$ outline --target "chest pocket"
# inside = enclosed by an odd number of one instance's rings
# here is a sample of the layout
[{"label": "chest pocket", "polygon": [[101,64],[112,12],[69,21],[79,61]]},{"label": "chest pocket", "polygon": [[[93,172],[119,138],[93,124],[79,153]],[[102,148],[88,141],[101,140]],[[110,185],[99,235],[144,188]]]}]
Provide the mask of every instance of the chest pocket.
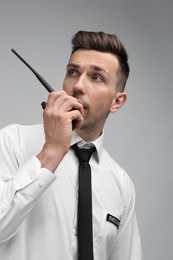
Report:
[{"label": "chest pocket", "polygon": [[93,223],[94,223],[93,229],[94,233],[94,247],[96,255],[100,255],[102,257],[99,259],[108,259],[106,258],[110,251],[113,243],[117,235],[117,233],[120,223],[120,212],[117,211],[112,213],[105,210],[99,210],[98,212],[97,210],[97,215],[94,214],[94,219]]}]

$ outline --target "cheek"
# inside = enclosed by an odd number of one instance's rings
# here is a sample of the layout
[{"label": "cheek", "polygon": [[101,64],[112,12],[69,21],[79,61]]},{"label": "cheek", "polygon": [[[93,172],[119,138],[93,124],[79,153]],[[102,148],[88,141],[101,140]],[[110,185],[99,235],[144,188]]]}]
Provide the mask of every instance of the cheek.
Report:
[{"label": "cheek", "polygon": [[65,79],[64,78],[63,85],[63,90],[66,90],[67,88],[67,83]]},{"label": "cheek", "polygon": [[67,81],[68,80],[64,80],[63,85],[63,89],[68,95],[72,95],[72,88],[70,88],[70,86]]},{"label": "cheek", "polygon": [[98,106],[106,108],[106,107],[110,107],[114,98],[114,95],[109,94],[111,93],[104,92],[100,95],[96,95],[94,99],[93,97],[93,102],[95,102],[99,105]]},{"label": "cheek", "polygon": [[109,114],[110,112],[110,111],[112,104],[112,98],[107,97],[103,96],[104,97],[98,98],[97,105],[97,110],[98,114],[101,114],[101,112],[104,116]]}]

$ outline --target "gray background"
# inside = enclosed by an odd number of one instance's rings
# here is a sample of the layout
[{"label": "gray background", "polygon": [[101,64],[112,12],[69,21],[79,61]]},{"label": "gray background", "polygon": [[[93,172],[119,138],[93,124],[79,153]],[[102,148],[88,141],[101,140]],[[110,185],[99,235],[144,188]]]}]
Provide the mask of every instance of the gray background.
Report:
[{"label": "gray background", "polygon": [[0,124],[1,128],[11,123],[28,124],[34,124],[42,122],[42,111],[40,103],[47,98],[47,92],[28,69],[9,49],[14,48],[56,89],[61,89],[66,66],[70,52],[70,41],[73,34],[80,29],[97,31],[101,30],[118,35],[125,45],[129,53],[131,73],[126,89],[128,100],[125,106],[118,112],[110,116],[105,131],[106,136],[105,145],[116,161],[128,172],[135,184],[137,197],[136,208],[142,241],[145,260],[168,260],[173,259],[172,248],[173,235],[172,176],[172,150],[173,142],[172,133],[173,127],[171,114],[173,93],[172,81],[173,41],[173,0],[167,0],[116,0],[73,0],[60,0],[54,1],[30,0],[26,1],[12,0],[0,0]]}]

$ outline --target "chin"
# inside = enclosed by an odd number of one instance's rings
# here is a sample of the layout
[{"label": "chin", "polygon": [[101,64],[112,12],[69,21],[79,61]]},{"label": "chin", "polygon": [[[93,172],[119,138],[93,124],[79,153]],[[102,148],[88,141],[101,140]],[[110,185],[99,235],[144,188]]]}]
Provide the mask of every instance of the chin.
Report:
[{"label": "chin", "polygon": [[84,121],[80,129],[80,131],[86,131],[94,129],[94,128],[93,124],[90,124]]}]

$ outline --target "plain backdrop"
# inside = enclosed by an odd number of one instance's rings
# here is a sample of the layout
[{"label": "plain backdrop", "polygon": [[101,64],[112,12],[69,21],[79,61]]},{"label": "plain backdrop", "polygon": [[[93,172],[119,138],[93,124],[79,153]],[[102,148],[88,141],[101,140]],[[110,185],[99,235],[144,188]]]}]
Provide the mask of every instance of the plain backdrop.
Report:
[{"label": "plain backdrop", "polygon": [[172,246],[173,236],[173,205],[172,201],[173,193],[173,181],[172,172],[173,160],[172,156],[173,138],[172,108],[173,102],[172,70],[173,52],[173,0],[167,0],[73,0],[27,0],[0,0],[0,128],[13,123],[22,124],[33,124],[42,123],[42,111],[40,103],[47,98],[48,93],[24,64],[10,51],[12,47],[21,55],[57,90],[62,88],[62,83],[71,48],[71,37],[79,30],[103,31],[116,34],[120,37],[128,52],[131,72],[126,89],[128,96],[127,102],[121,110],[110,116],[105,129],[105,146],[114,158],[127,172],[131,177],[136,187],[136,211],[142,240],[144,260],[173,260]]}]

